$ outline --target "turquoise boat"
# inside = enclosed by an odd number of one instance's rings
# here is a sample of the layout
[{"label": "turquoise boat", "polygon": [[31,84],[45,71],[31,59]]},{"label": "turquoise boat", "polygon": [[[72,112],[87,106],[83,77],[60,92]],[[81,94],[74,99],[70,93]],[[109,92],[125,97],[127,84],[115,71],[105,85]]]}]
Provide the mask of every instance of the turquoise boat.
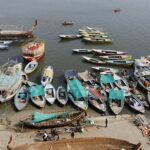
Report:
[{"label": "turquoise boat", "polygon": [[72,80],[68,80],[67,83],[67,88],[68,96],[73,103],[75,105],[79,108],[83,110],[87,110],[88,106],[88,94],[84,86],[83,87],[81,83],[78,79],[74,79]]},{"label": "turquoise boat", "polygon": [[54,112],[47,114],[42,113],[38,112],[34,112],[31,116],[26,119],[22,121],[21,120],[21,125],[22,123],[25,127],[40,128],[48,128],[61,127],[72,124],[72,122],[79,120],[81,117],[85,116],[85,112],[83,111],[68,111],[66,112]]},{"label": "turquoise boat", "polygon": [[38,107],[43,108],[45,106],[46,102],[45,98],[44,97],[44,87],[41,85],[40,85],[30,82],[30,85],[28,86],[30,86],[28,90],[29,90],[29,96],[33,103]]},{"label": "turquoise boat", "polygon": [[122,110],[124,106],[125,97],[124,94],[123,90],[115,89],[110,89],[109,92],[108,101],[110,108],[115,115],[118,115]]}]

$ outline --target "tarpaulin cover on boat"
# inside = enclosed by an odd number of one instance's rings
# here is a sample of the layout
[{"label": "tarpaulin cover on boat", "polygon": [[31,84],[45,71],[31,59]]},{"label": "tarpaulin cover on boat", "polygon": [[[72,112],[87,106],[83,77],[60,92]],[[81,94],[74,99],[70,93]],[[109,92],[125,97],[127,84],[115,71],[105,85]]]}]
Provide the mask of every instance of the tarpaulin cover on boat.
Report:
[{"label": "tarpaulin cover on boat", "polygon": [[55,113],[45,114],[37,112],[34,112],[33,114],[32,123],[37,123],[42,121],[49,120],[59,117],[62,118],[64,118],[68,115],[70,114],[67,112],[59,113]]},{"label": "tarpaulin cover on boat", "polygon": [[100,74],[100,82],[102,82],[104,84],[110,83],[114,83],[115,81],[113,75],[114,74]]},{"label": "tarpaulin cover on boat", "polygon": [[87,93],[85,89],[82,85],[80,81],[77,79],[73,79],[75,80],[69,80],[68,82],[70,89],[71,92],[75,98],[75,100],[78,100],[83,97],[87,97]]},{"label": "tarpaulin cover on boat", "polygon": [[123,90],[114,89],[110,89],[109,92],[109,99],[122,100],[124,99],[124,94]]},{"label": "tarpaulin cover on boat", "polygon": [[41,85],[35,85],[30,87],[29,88],[29,92],[32,97],[41,96],[45,95],[44,94],[44,87]]}]

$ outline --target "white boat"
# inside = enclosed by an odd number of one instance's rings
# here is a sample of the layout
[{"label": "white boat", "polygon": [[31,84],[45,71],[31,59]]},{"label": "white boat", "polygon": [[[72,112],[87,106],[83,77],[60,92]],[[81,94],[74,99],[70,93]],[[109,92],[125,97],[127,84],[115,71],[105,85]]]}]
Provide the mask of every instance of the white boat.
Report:
[{"label": "white boat", "polygon": [[54,71],[52,66],[47,66],[43,69],[41,79],[41,84],[44,86],[47,84],[52,82],[54,74]]},{"label": "white boat", "polygon": [[86,61],[97,64],[107,64],[103,61],[99,60],[98,59],[85,56],[82,56]]},{"label": "white boat", "polygon": [[58,36],[62,39],[72,39],[81,38],[82,36],[83,35],[75,34],[69,34],[67,35],[60,35]]},{"label": "white boat", "polygon": [[93,37],[85,37],[82,39],[88,42],[99,43],[111,43],[112,41],[112,40],[108,38],[104,38],[98,37],[97,38]]},{"label": "white boat", "polygon": [[24,109],[27,105],[29,101],[29,95],[28,90],[26,85],[23,85],[17,92],[14,98],[14,102],[15,108],[19,111]]},{"label": "white boat", "polygon": [[32,73],[38,66],[38,62],[34,60],[30,62],[25,66],[24,71],[26,74]]},{"label": "white boat", "polygon": [[28,87],[29,95],[29,96],[31,100],[33,103],[34,104],[38,107],[41,108],[45,107],[46,101],[44,97],[44,87],[41,85],[35,84],[37,83],[29,82],[28,80],[29,89]]},{"label": "white boat", "polygon": [[125,101],[128,105],[130,107],[134,110],[140,113],[144,113],[145,111],[144,105],[143,104],[138,97],[133,94],[131,94],[131,95],[125,98]]},{"label": "white boat", "polygon": [[0,44],[0,49],[7,49],[8,47],[8,45],[2,44]]},{"label": "white boat", "polygon": [[14,41],[8,40],[0,40],[0,44],[8,45],[12,43]]},{"label": "white boat", "polygon": [[114,50],[110,50],[100,49],[92,49],[93,52],[100,55],[125,55],[129,53],[126,52]]},{"label": "white boat", "polygon": [[10,61],[0,67],[0,102],[5,102],[13,98],[13,97],[17,92],[18,88],[19,90],[22,84],[22,63],[19,63],[15,61],[11,60]]},{"label": "white boat", "polygon": [[73,52],[78,53],[92,53],[92,49],[72,49]]},{"label": "white boat", "polygon": [[68,101],[68,96],[67,92],[65,88],[61,86],[60,85],[57,89],[57,98],[58,102],[62,105],[66,105],[66,104]]},{"label": "white boat", "polygon": [[55,102],[56,98],[56,91],[53,85],[49,83],[50,84],[46,84],[45,89],[44,87],[45,99],[46,99],[48,103],[53,104]]},{"label": "white boat", "polygon": [[100,72],[105,72],[103,71],[107,72],[111,72],[115,73],[119,72],[119,70],[114,68],[104,67],[99,67],[93,66],[95,67],[90,67],[93,69]]},{"label": "white boat", "polygon": [[100,59],[111,60],[131,60],[132,58],[132,56],[130,55],[110,55],[106,56],[99,56]]},{"label": "white boat", "polygon": [[119,88],[123,90],[125,98],[127,96],[128,96],[132,95],[131,94],[128,82],[126,81],[127,80],[114,73],[114,75],[115,85]]}]

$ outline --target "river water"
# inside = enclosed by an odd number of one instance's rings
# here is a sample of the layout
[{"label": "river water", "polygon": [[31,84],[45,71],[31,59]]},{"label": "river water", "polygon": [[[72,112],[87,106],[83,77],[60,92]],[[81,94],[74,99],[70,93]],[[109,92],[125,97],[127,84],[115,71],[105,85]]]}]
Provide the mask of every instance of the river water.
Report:
[{"label": "river water", "polygon": [[[36,36],[45,40],[46,48],[46,53],[44,57],[40,60],[38,69],[29,76],[29,79],[38,83],[40,83],[40,77],[42,68],[46,65],[52,65],[54,69],[55,76],[54,77],[53,83],[55,87],[62,84],[65,85],[64,78],[64,74],[65,70],[73,68],[79,71],[84,71],[85,69],[89,69],[94,65],[86,63],[82,60],[81,55],[73,55],[71,49],[76,48],[93,48],[116,49],[126,51],[130,53],[135,58],[140,58],[140,56],[149,54],[150,44],[150,19],[149,15],[150,11],[150,1],[146,0],[123,0],[125,1],[117,0],[50,0],[14,0],[11,3],[10,0],[1,0],[0,9],[0,24],[9,24],[24,25],[27,29],[31,28],[33,21],[37,18],[38,25],[34,32]],[[71,34],[78,33],[78,29],[85,26],[102,27],[111,37],[114,43],[106,45],[98,44],[95,45],[83,42],[81,39],[65,41],[61,41],[58,36],[60,34]],[[20,44],[14,44],[7,50],[0,52],[0,64],[4,63],[10,58],[14,57],[21,61],[22,61],[21,46]],[[4,104],[0,104],[0,110],[1,114],[11,112],[16,113],[13,108],[9,103]],[[62,26],[61,23],[65,20],[72,20],[75,24],[72,26]],[[133,112],[126,107],[122,113],[131,113]],[[121,8],[121,11],[117,13],[112,12],[116,8]],[[34,106],[29,105],[26,111],[29,109],[37,110]],[[147,110],[146,115],[148,116],[150,115],[149,110]],[[69,103],[67,107],[73,107]],[[58,106],[46,106],[51,108]],[[88,110],[94,112],[91,108]]]}]

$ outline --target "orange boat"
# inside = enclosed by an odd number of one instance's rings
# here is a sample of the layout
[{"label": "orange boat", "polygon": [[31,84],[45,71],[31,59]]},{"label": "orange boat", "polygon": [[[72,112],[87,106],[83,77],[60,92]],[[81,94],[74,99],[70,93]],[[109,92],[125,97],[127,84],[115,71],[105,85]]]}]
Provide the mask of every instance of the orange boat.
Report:
[{"label": "orange boat", "polygon": [[44,55],[45,51],[45,42],[43,40],[38,39],[25,43],[24,44],[22,47],[22,50],[23,56],[26,60],[30,61],[35,60],[37,61]]}]

